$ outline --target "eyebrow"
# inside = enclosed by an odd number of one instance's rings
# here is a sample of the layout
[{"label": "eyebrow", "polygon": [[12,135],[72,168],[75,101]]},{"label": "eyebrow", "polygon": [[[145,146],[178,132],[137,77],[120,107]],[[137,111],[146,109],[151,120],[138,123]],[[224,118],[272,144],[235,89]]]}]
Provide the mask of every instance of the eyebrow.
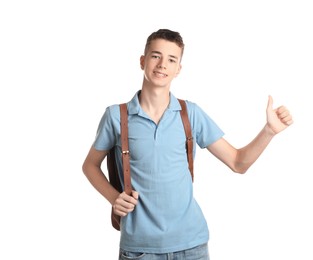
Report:
[{"label": "eyebrow", "polygon": [[[151,53],[158,54],[162,55],[162,53],[158,51],[151,51]],[[170,57],[175,59],[178,60],[178,57],[174,55],[169,55]]]}]

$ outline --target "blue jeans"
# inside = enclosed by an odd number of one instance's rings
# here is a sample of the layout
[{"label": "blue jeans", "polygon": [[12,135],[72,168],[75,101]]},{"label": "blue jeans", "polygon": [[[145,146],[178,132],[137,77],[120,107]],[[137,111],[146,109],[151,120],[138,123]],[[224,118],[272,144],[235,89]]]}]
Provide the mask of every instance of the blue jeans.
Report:
[{"label": "blue jeans", "polygon": [[120,249],[119,258],[119,260],[209,260],[208,245],[204,244],[187,250],[185,250],[171,253],[159,254],[142,253],[123,251],[125,250]]}]

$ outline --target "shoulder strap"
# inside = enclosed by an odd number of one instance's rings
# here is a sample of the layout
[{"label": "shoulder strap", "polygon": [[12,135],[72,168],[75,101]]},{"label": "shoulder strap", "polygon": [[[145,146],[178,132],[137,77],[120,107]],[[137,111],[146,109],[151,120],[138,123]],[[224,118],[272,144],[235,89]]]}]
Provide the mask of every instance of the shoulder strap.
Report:
[{"label": "shoulder strap", "polygon": [[122,103],[124,104],[120,104],[120,108],[121,126],[121,135],[122,155],[123,170],[124,180],[124,190],[126,194],[130,195],[132,191],[131,183],[130,170],[130,164],[129,160],[130,160],[129,156],[128,133],[128,118],[127,107],[126,103]]},{"label": "shoulder strap", "polygon": [[191,172],[192,181],[194,181],[193,162],[193,139],[192,134],[191,127],[187,111],[186,103],[184,100],[178,99],[182,108],[182,109],[180,112],[186,135],[186,143],[187,157],[189,166],[190,174]]}]

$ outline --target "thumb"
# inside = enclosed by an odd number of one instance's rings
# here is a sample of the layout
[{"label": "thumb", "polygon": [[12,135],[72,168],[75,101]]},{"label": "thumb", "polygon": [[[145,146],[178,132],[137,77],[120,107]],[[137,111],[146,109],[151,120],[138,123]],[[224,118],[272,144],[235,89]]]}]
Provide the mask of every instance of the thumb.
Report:
[{"label": "thumb", "polygon": [[267,109],[271,109],[272,111],[273,107],[273,99],[271,95],[270,96],[269,94],[268,99]]},{"label": "thumb", "polygon": [[139,193],[138,192],[133,190],[132,193],[132,197],[136,199],[140,198],[139,197]]}]

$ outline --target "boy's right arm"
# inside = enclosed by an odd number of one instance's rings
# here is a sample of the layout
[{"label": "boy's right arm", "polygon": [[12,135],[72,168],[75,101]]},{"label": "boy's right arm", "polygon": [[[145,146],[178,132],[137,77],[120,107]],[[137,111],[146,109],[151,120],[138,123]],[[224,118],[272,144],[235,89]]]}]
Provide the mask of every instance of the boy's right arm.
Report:
[{"label": "boy's right arm", "polygon": [[103,161],[107,155],[109,151],[101,151],[97,150],[93,147],[91,147],[82,167],[83,172],[86,176],[95,189],[109,201],[113,207],[115,213],[121,216],[125,216],[132,211],[137,203],[138,198],[138,194],[134,190],[132,196],[128,196],[125,192],[119,193],[109,182],[107,178],[101,169],[101,165]]},{"label": "boy's right arm", "polygon": [[110,202],[112,206],[119,195],[119,192],[116,190],[114,188],[109,182],[107,178],[103,172],[101,168],[101,165],[108,153],[108,151],[101,151],[97,150],[93,147],[91,147],[85,160],[82,167],[83,172],[89,181],[98,192],[102,195]]}]

